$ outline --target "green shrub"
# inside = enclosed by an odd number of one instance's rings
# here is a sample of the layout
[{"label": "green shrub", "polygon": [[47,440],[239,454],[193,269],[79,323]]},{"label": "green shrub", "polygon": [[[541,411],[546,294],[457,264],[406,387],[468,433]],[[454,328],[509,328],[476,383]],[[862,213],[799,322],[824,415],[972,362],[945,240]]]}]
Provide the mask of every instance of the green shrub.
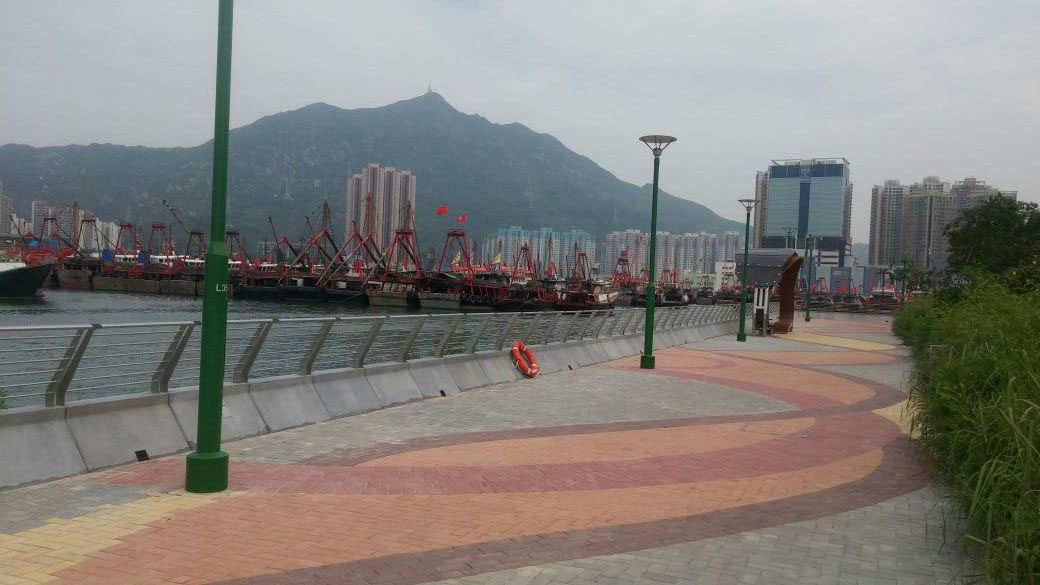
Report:
[{"label": "green shrub", "polygon": [[995,583],[1040,583],[1040,307],[1040,294],[1016,294],[1001,285],[987,283],[949,298],[939,296],[914,299],[898,313],[892,328],[913,350],[915,364],[911,387],[911,408],[914,426],[965,512],[966,541],[980,545],[982,566]]}]

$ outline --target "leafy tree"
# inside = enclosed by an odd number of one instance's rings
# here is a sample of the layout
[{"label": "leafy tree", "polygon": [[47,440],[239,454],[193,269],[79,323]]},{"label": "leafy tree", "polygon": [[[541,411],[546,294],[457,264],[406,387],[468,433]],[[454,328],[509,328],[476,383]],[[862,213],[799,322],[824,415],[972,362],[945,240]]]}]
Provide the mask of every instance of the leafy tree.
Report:
[{"label": "leafy tree", "polygon": [[895,280],[903,283],[904,290],[918,290],[927,282],[931,281],[929,272],[917,266],[915,262],[909,258],[905,258],[900,265],[895,266],[892,271],[892,275]]},{"label": "leafy tree", "polygon": [[949,239],[949,265],[953,271],[964,273],[975,267],[995,275],[1002,276],[1017,268],[1029,265],[1040,253],[1040,210],[1036,203],[1018,201],[1010,197],[999,195],[988,199],[976,207],[965,210],[945,231]]}]

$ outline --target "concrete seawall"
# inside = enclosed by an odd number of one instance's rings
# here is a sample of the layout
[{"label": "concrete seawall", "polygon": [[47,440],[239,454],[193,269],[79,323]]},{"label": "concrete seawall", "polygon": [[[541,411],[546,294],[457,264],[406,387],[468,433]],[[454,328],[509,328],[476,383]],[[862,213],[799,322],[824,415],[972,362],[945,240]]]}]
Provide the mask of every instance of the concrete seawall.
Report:
[{"label": "concrete seawall", "polygon": [[[64,407],[28,407],[0,411],[0,489],[75,474],[134,461],[143,449],[151,457],[186,451],[195,444],[197,388],[183,388],[164,393],[137,394],[74,402]],[[240,384],[225,384],[223,412],[223,436],[226,441],[243,438],[505,382],[523,379],[514,367],[508,351],[489,351],[438,358],[425,358],[402,363],[378,364],[363,368],[326,371],[306,376],[285,376],[254,380]],[[640,334],[531,346],[545,375],[638,354],[644,335]],[[736,332],[736,321],[657,332],[655,347],[661,348]]]}]

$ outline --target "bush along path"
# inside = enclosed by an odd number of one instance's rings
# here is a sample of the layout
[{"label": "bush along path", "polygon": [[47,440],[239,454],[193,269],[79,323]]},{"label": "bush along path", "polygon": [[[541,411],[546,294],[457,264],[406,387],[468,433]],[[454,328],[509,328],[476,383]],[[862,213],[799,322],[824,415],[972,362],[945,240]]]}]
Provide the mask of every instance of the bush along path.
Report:
[{"label": "bush along path", "polygon": [[912,300],[897,315],[892,328],[912,349],[915,361],[910,402],[913,426],[947,480],[965,515],[965,541],[978,555],[979,563],[993,583],[1040,583],[1040,292],[1018,293],[998,284],[982,283],[971,289],[949,290]]}]

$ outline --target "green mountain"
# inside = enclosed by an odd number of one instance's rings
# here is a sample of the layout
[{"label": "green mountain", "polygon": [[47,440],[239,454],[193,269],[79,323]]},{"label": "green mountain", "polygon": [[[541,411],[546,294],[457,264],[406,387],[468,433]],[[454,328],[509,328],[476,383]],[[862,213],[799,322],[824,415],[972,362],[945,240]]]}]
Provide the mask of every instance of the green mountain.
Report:
[{"label": "green mountain", "polygon": [[[280,232],[296,238],[305,233],[304,215],[316,216],[324,197],[328,197],[335,215],[334,231],[341,237],[347,178],[372,161],[410,171],[417,176],[417,230],[422,246],[438,245],[456,213],[468,212],[467,230],[478,236],[507,225],[585,228],[599,237],[612,230],[631,228],[649,229],[649,188],[626,183],[547,134],[539,134],[518,123],[495,124],[478,115],[461,114],[435,92],[377,108],[347,110],[320,103],[266,117],[230,132],[229,222],[241,229],[251,243],[270,233],[266,218],[272,215]],[[168,219],[160,202],[165,199],[178,208],[189,227],[208,230],[212,141],[192,148],[158,148],[97,144],[37,148],[13,144],[0,146],[0,176],[6,193],[14,199],[16,213],[28,216],[31,200],[74,201],[106,220],[129,218],[142,223]],[[719,231],[744,227],[688,200],[662,193],[659,211],[659,229],[673,231]],[[434,208],[446,202],[452,213],[447,217],[434,215]]]}]

